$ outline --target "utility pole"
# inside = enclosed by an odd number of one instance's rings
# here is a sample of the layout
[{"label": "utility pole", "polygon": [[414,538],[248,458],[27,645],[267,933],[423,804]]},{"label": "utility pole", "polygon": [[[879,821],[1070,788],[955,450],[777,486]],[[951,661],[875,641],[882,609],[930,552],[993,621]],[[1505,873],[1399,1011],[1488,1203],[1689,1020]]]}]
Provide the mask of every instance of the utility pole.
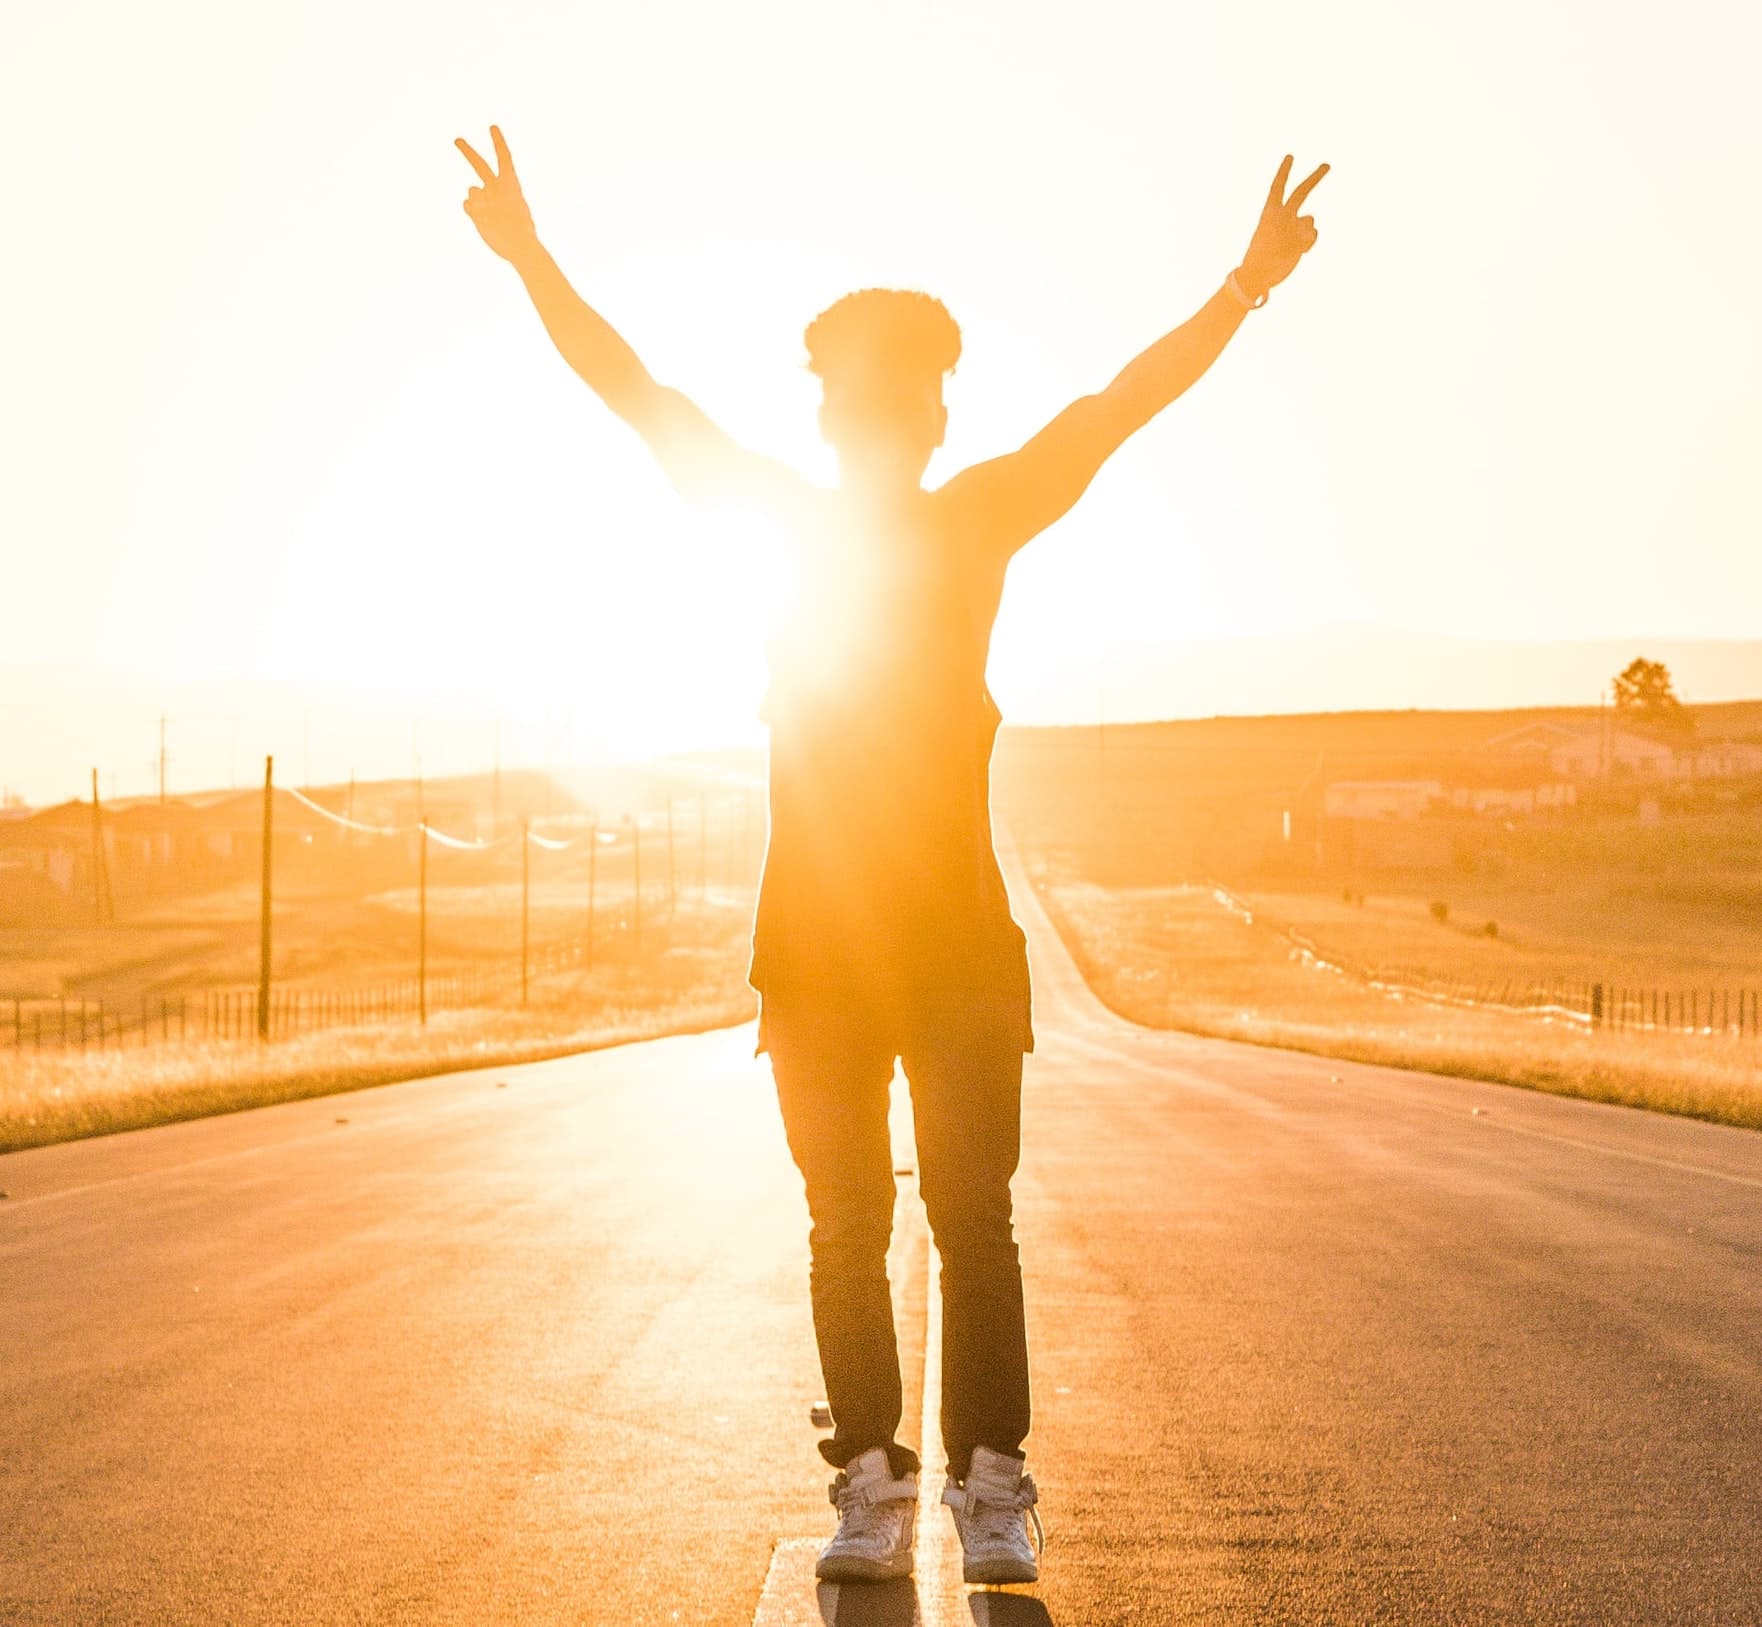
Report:
[{"label": "utility pole", "polygon": [[108,903],[108,915],[114,920],[114,903],[111,897],[103,839],[98,770],[94,765],[92,772],[93,838],[93,876],[95,924],[102,924]]},{"label": "utility pole", "polygon": [[640,812],[632,820],[633,890],[633,954],[639,954],[642,918],[642,894],[640,852],[640,835],[641,831]]},{"label": "utility pole", "polygon": [[264,788],[262,839],[262,867],[260,917],[260,960],[257,1021],[259,1041],[267,1041],[269,1034],[272,940],[271,936],[273,803],[273,755],[266,757]]},{"label": "utility pole", "polygon": [[529,819],[523,817],[521,830],[522,879],[521,937],[521,1003],[523,1007],[528,1003],[530,854],[531,848]]},{"label": "utility pole", "polygon": [[418,957],[418,991],[419,1021],[425,1025],[427,1014],[426,991],[427,939],[427,866],[429,842],[426,822],[425,818],[419,820],[419,934]]},{"label": "utility pole", "polygon": [[500,753],[501,721],[498,715],[494,724],[491,841],[499,837],[499,829],[501,798],[501,764]]},{"label": "utility pole", "polygon": [[159,719],[158,789],[159,793],[158,799],[161,806],[165,804],[167,796],[166,775],[166,717],[162,714]]},{"label": "utility pole", "polygon": [[669,898],[669,920],[676,912],[677,894],[676,877],[674,815],[674,797],[669,789],[666,806],[666,822]]},{"label": "utility pole", "polygon": [[595,896],[598,840],[597,812],[590,826],[588,853],[588,900],[585,969],[591,971],[593,963],[595,916]]}]

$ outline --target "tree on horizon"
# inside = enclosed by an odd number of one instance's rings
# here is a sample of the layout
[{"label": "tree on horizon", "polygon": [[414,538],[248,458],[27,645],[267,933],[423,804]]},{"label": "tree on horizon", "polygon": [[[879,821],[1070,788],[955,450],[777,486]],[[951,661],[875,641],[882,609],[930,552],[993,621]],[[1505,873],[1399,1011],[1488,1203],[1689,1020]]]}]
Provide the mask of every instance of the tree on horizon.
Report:
[{"label": "tree on horizon", "polygon": [[1613,680],[1616,712],[1637,726],[1670,735],[1679,736],[1694,733],[1694,719],[1675,692],[1673,680],[1666,663],[1635,657]]}]

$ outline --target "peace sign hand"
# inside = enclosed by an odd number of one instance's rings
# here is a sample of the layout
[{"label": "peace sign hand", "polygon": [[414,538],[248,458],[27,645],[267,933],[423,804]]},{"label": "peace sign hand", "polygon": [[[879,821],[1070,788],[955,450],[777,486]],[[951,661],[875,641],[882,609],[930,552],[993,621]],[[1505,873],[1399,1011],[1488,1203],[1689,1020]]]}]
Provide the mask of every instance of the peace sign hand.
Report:
[{"label": "peace sign hand", "polygon": [[1284,280],[1295,268],[1302,254],[1312,247],[1318,235],[1313,216],[1296,213],[1306,198],[1331,167],[1323,162],[1286,198],[1283,193],[1294,161],[1288,153],[1277,171],[1247,252],[1239,269],[1238,279],[1249,292],[1257,294]]},{"label": "peace sign hand", "polygon": [[521,189],[508,147],[498,127],[491,125],[491,135],[499,171],[493,168],[461,137],[455,143],[484,184],[470,188],[462,206],[486,244],[502,258],[512,260],[537,242],[534,222]]}]

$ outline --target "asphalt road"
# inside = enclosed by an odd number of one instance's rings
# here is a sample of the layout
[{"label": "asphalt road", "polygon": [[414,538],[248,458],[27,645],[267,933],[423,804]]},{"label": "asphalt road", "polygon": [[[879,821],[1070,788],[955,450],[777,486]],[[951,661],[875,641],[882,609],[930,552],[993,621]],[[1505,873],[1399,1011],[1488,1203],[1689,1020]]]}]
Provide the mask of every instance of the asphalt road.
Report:
[{"label": "asphalt road", "polygon": [[[1100,1009],[1013,875],[1035,967],[1040,1050],[1030,1058],[1017,1221],[1027,1273],[1037,1421],[1028,1449],[1051,1539],[1038,1589],[965,1594],[951,1529],[927,1482],[916,1588],[812,1590],[811,1559],[833,1520],[805,1408],[820,1393],[806,1298],[805,1208],[750,1028],[443,1078],[3,1157],[0,1163],[0,1623],[808,1623],[1095,1627],[1108,1623],[1762,1623],[1762,1136],[1571,1100],[1139,1030]],[[932,1265],[911,1177],[904,1175],[894,1251],[910,1432],[938,1390]]]}]

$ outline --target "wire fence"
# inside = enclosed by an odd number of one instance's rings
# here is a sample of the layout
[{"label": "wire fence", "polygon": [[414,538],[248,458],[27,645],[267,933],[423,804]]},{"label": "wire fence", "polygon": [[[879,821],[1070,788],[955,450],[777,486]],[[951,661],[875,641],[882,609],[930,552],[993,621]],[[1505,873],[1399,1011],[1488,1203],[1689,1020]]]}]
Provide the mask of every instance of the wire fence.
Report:
[{"label": "wire fence", "polygon": [[[258,1039],[282,1040],[306,1033],[422,1019],[429,1012],[494,1005],[545,977],[633,956],[626,924],[610,944],[603,937],[591,950],[584,938],[558,939],[531,947],[526,957],[500,956],[439,973],[369,980],[342,985],[272,985],[267,1011],[260,1006],[260,987],[250,985],[212,986],[119,998],[0,996],[0,1049],[97,1052],[165,1044],[199,1044]],[[650,948],[662,947],[666,939],[655,937]]]},{"label": "wire fence", "polygon": [[1585,1028],[1750,1039],[1762,1038],[1762,989],[1737,987],[1659,987],[1590,978],[1516,979],[1490,980],[1440,976],[1422,967],[1361,965],[1288,925],[1270,918],[1247,899],[1218,883],[1207,884],[1218,903],[1247,923],[1279,935],[1306,964],[1345,975],[1373,989],[1395,996],[1438,1004],[1508,1013]]},{"label": "wire fence", "polygon": [[[669,946],[678,909],[680,863],[673,796],[665,802],[663,851],[644,851],[645,814],[636,811],[607,826],[595,816],[569,815],[546,821],[548,833],[524,817],[510,833],[468,838],[442,830],[424,816],[406,825],[377,825],[335,811],[298,788],[273,786],[273,759],[266,759],[263,797],[259,975],[253,984],[190,981],[188,986],[101,997],[0,992],[0,1050],[102,1051],[162,1044],[204,1044],[252,1039],[267,1042],[323,1030],[427,1019],[432,1011],[527,1001],[533,982],[571,970],[586,972],[605,961],[633,962]],[[350,838],[414,845],[417,863],[414,972],[329,985],[279,980],[273,975],[274,798],[277,791]],[[430,964],[430,848],[452,855],[486,877],[478,861],[504,862],[516,851],[519,859],[519,952],[445,957],[445,965]],[[581,929],[540,942],[531,933],[533,855],[576,855],[581,864]],[[752,855],[754,825],[750,792],[734,799],[741,818],[725,820],[725,865],[731,880]],[[709,897],[711,798],[704,792],[695,798],[699,894]],[[657,911],[651,894],[664,887],[665,910]],[[555,914],[555,888],[543,903]],[[622,875],[602,874],[613,862]]]}]

